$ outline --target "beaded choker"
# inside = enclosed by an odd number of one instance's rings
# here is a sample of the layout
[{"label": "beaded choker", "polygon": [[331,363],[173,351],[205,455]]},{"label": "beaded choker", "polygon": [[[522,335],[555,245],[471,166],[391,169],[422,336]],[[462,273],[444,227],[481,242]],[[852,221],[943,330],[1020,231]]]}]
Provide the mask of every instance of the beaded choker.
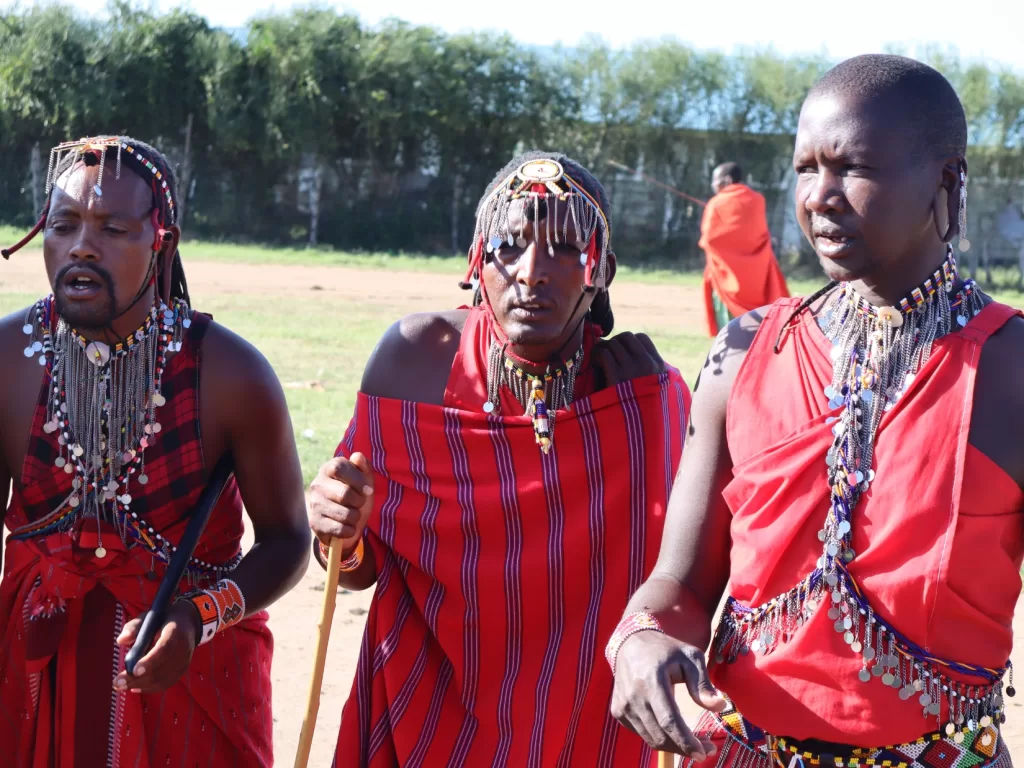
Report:
[{"label": "beaded choker", "polygon": [[573,401],[577,371],[583,357],[582,345],[573,357],[565,361],[561,367],[548,367],[544,374],[528,373],[507,356],[507,346],[493,340],[489,352],[488,379],[488,398],[483,407],[484,412],[490,414],[500,411],[500,389],[503,385],[510,390],[532,419],[537,443],[546,455],[552,446],[556,411],[560,409],[569,409]]},{"label": "beaded choker", "polygon": [[[787,642],[822,604],[828,604],[828,616],[852,652],[862,657],[861,681],[867,683],[875,679],[899,692],[901,700],[916,699],[926,717],[941,717],[943,702],[948,703],[947,735],[955,739],[998,718],[1003,719],[1002,678],[1007,669],[989,669],[935,658],[878,617],[847,567],[857,557],[852,547],[852,512],[874,479],[873,452],[876,434],[883,415],[899,400],[930,356],[934,342],[957,327],[964,327],[985,305],[982,293],[970,279],[954,294],[958,276],[951,248],[939,270],[895,307],[873,307],[847,283],[826,300],[819,323],[832,343],[833,381],[823,390],[830,410],[840,411],[826,420],[832,427],[833,441],[826,455],[829,508],[819,537],[823,550],[814,570],[792,590],[752,609],[730,598],[715,640],[715,662],[733,662],[740,653],[769,653],[781,642]],[[983,679],[986,685],[965,685],[946,676],[950,671]],[[1013,695],[1011,667],[1008,694]]]}]

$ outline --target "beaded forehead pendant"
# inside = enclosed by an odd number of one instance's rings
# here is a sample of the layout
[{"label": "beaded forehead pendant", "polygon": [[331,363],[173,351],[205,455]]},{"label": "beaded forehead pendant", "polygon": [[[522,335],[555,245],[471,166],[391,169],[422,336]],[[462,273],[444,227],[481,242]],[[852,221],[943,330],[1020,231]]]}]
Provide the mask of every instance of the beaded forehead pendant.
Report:
[{"label": "beaded forehead pendant", "polygon": [[[486,254],[492,254],[504,247],[521,249],[527,246],[527,227],[532,223],[532,237],[536,241],[543,229],[549,255],[554,255],[554,245],[571,245],[580,251],[580,264],[585,268],[584,285],[588,291],[604,287],[607,279],[607,264],[611,234],[609,223],[597,200],[566,172],[559,161],[543,158],[525,162],[482,200],[478,208],[475,232],[469,254],[469,267],[465,281],[461,285],[465,288],[475,287],[474,276],[478,277]],[[574,232],[569,231],[570,222]]]}]

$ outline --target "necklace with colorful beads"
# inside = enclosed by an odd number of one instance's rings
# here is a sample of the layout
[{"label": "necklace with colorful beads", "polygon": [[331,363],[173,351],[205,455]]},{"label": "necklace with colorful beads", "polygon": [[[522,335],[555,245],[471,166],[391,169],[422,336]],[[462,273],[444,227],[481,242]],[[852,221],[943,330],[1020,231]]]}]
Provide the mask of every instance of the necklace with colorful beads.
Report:
[{"label": "necklace with colorful beads", "polygon": [[[54,465],[74,477],[63,515],[47,526],[66,530],[79,517],[88,516],[114,524],[126,540],[125,520],[130,514],[132,477],[143,487],[148,482],[143,456],[146,449],[163,429],[156,417],[158,408],[166,402],[160,391],[168,354],[180,350],[183,331],[191,325],[188,306],[178,299],[169,307],[162,302],[153,306],[141,327],[117,345],[88,340],[55,313],[52,296],[31,307],[23,331],[30,337],[26,355],[41,353],[38,361],[48,369],[47,421],[43,425],[44,433],[57,435],[58,455]],[[106,551],[101,542],[96,551],[97,557],[105,557]]]},{"label": "necklace with colorful beads", "polygon": [[[877,615],[847,567],[857,556],[852,547],[852,512],[876,476],[872,464],[875,439],[882,417],[901,398],[931,354],[934,342],[956,328],[965,326],[984,307],[984,297],[973,281],[967,280],[954,292],[959,277],[951,248],[937,272],[894,307],[873,307],[847,283],[826,299],[819,323],[832,344],[833,378],[823,393],[833,414],[826,417],[834,438],[826,455],[829,509],[819,537],[824,549],[813,571],[792,590],[751,609],[730,598],[715,639],[715,662],[732,662],[742,653],[771,653],[780,642],[787,642],[821,605],[828,604],[828,616],[850,650],[863,659],[859,679],[866,684],[874,680],[897,691],[902,700],[916,699],[926,717],[941,717],[943,702],[948,704],[947,736],[963,741],[964,734],[1003,718],[1002,678],[1009,669],[1010,683],[1006,693],[1013,696],[1012,667],[992,669],[934,658]],[[949,671],[985,680],[984,685],[968,685],[949,678]]]},{"label": "necklace with colorful beads", "polygon": [[556,412],[560,409],[570,409],[574,396],[576,376],[583,357],[582,344],[573,357],[567,360],[560,366],[548,366],[543,374],[529,373],[513,361],[507,354],[507,344],[503,345],[493,340],[489,352],[488,379],[488,397],[483,406],[484,412],[490,414],[498,412],[500,408],[500,390],[503,385],[508,388],[532,419],[536,441],[544,454],[549,453],[553,440]]}]

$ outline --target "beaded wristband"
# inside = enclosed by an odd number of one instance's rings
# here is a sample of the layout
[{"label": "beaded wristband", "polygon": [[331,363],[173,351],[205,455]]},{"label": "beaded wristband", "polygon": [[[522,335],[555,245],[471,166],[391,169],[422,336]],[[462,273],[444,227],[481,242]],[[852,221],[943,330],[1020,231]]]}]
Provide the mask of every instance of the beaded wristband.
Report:
[{"label": "beaded wristband", "polygon": [[244,618],[246,609],[244,596],[236,583],[228,579],[223,579],[208,589],[184,595],[180,599],[189,601],[195,606],[200,615],[201,629],[199,644],[204,644],[212,640],[216,633],[236,624]]},{"label": "beaded wristband", "polygon": [[612,670],[613,676],[615,672],[617,656],[620,648],[627,638],[641,631],[649,630],[664,633],[660,623],[654,615],[644,612],[637,612],[625,616],[619,623],[613,633],[605,649],[605,656]]},{"label": "beaded wristband", "polygon": [[[364,539],[360,538],[355,548],[349,556],[340,564],[339,569],[341,573],[351,572],[357,570],[362,563],[365,551],[363,540]],[[329,549],[318,540],[318,547],[321,558],[320,563],[325,569],[329,555]]]}]

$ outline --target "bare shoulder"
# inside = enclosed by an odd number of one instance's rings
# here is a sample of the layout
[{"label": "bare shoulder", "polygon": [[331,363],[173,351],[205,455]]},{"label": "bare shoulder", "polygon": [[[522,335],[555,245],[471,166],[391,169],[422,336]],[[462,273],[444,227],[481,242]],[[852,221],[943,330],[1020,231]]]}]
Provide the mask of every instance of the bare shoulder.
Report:
[{"label": "bare shoulder", "polygon": [[364,371],[361,390],[364,394],[378,397],[435,404],[441,404],[453,362],[457,352],[469,310],[452,310],[442,312],[420,313],[409,315],[394,323],[384,334],[371,354]]},{"label": "bare shoulder", "polygon": [[703,388],[724,406],[733,383],[743,363],[756,335],[768,313],[770,307],[766,306],[749,312],[734,319],[721,329],[715,339],[695,384],[694,391]]},{"label": "bare shoulder", "polygon": [[224,326],[211,321],[203,341],[201,369],[202,397],[216,406],[211,412],[220,414],[222,418],[237,415],[243,418],[254,419],[272,414],[284,407],[285,400],[282,387],[270,363],[254,345]]},{"label": "bare shoulder", "polygon": [[983,347],[979,363],[976,387],[985,397],[997,399],[1001,408],[1012,407],[1024,405],[1024,389],[1020,385],[1024,372],[1024,317],[1014,316],[989,338]]},{"label": "bare shoulder", "polygon": [[[11,361],[23,360],[25,350],[28,345],[29,337],[24,334],[24,328],[29,308],[25,308],[8,315],[0,319],[0,359]],[[6,385],[11,382],[11,376],[0,376],[0,392],[6,392]]]},{"label": "bare shoulder", "polygon": [[983,345],[979,361],[974,392],[970,432],[970,443],[990,458],[1024,487],[1024,443],[1011,437],[1024,432],[1024,389],[1019,385],[1024,378],[1024,318],[1013,317]]}]

